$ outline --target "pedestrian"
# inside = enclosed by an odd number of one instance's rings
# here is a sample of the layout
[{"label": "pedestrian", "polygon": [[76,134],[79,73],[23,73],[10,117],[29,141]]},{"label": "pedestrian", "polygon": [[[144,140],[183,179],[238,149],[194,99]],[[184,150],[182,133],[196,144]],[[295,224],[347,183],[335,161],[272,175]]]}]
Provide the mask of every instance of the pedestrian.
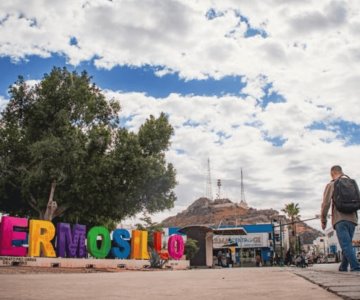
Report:
[{"label": "pedestrian", "polygon": [[229,267],[231,266],[229,265],[232,265],[231,253],[229,249],[226,251],[226,266]]},{"label": "pedestrian", "polygon": [[223,255],[221,250],[219,250],[217,254],[218,264],[218,266],[223,266],[222,261],[222,259]]},{"label": "pedestrian", "polygon": [[301,261],[300,260],[300,265],[303,269],[304,268],[307,266],[306,260],[306,256],[304,252],[303,251],[300,255]]},{"label": "pedestrian", "polygon": [[[352,241],[354,234],[355,226],[357,226],[358,220],[357,212],[345,213],[339,211],[339,207],[334,204],[336,204],[334,195],[335,185],[339,185],[340,178],[350,178],[344,174],[340,166],[337,165],[332,167],[330,173],[332,181],[326,185],[323,196],[322,206],[321,207],[321,226],[324,231],[326,229],[327,221],[327,215],[331,206],[332,225],[336,232],[339,243],[342,250],[342,260],[338,271],[346,272],[348,269],[349,263],[351,271],[360,271],[360,266],[353,250]],[[356,182],[355,184],[357,189]]]},{"label": "pedestrian", "polygon": [[280,265],[280,258],[276,252],[274,260],[275,261],[275,265]]},{"label": "pedestrian", "polygon": [[261,257],[258,253],[255,258],[256,263],[256,267],[260,267],[261,265]]},{"label": "pedestrian", "polygon": [[285,265],[286,265],[290,266],[292,263],[293,257],[292,259],[292,254],[290,248],[289,248],[286,254],[285,259]]}]

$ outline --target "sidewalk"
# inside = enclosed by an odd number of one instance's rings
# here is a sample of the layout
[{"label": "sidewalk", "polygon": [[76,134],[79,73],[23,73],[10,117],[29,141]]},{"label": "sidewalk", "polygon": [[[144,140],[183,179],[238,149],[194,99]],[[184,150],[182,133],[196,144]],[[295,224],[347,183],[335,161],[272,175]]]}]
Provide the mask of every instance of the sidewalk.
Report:
[{"label": "sidewalk", "polygon": [[315,265],[312,267],[304,269],[298,269],[300,268],[292,269],[294,273],[304,278],[313,283],[318,285],[327,290],[345,299],[360,299],[360,272],[340,272],[337,270],[339,264],[326,264],[322,265]]},{"label": "sidewalk", "polygon": [[342,299],[337,296],[310,282],[296,275],[290,268],[246,268],[210,269],[179,271],[128,271],[117,273],[59,274],[54,273],[42,274],[0,274],[0,291],[1,299],[89,299],[144,299],[148,300],[177,299],[204,299],[208,300],[231,299],[267,300],[271,299],[282,300],[290,300],[311,299],[323,300]]}]

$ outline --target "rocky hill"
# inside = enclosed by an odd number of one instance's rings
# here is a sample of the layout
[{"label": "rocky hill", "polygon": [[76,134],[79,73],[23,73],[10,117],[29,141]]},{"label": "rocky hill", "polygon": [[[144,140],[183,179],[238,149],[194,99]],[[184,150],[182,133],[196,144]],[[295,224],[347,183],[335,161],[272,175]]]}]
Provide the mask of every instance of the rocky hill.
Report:
[{"label": "rocky hill", "polygon": [[[234,203],[228,199],[217,199],[213,201],[206,198],[199,198],[190,205],[187,209],[176,215],[163,220],[162,224],[166,227],[182,227],[190,225],[204,225],[217,227],[220,225],[241,225],[263,223],[270,223],[274,220],[280,219],[279,212],[273,209],[263,209],[259,210],[254,208],[248,208],[245,206]],[[297,224],[297,231],[303,244],[308,244],[318,237],[323,235],[321,232],[309,226],[305,223],[302,222]],[[285,218],[282,223],[291,222]]]}]

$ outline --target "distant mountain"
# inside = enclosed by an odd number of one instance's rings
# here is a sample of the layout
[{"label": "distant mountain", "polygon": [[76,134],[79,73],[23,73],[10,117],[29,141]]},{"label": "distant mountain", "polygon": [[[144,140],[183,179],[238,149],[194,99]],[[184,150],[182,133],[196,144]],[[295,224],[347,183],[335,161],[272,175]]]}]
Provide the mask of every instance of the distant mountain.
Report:
[{"label": "distant mountain", "polygon": [[[165,219],[162,223],[164,227],[182,227],[190,225],[204,225],[217,227],[221,225],[228,225],[232,226],[237,225],[242,225],[262,223],[270,223],[275,219],[279,219],[279,212],[273,209],[263,209],[259,210],[254,208],[248,208],[246,204],[242,203],[239,205],[227,199],[217,199],[213,201],[204,197],[196,200],[185,210],[172,217]],[[321,232],[309,226],[303,222],[297,223],[297,231],[303,244],[309,244],[318,237],[323,235]],[[285,221],[291,222],[286,219]]]}]

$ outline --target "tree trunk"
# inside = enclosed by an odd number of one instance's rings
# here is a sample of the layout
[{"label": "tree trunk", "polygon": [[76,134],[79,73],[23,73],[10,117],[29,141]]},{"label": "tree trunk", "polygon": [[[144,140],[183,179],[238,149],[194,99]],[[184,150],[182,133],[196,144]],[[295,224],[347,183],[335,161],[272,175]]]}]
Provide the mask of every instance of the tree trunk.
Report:
[{"label": "tree trunk", "polygon": [[33,195],[31,193],[30,195],[30,200],[28,202],[31,207],[36,211],[37,211],[39,215],[39,219],[43,219],[44,218],[44,214],[39,207],[38,208],[37,202]]},{"label": "tree trunk", "polygon": [[66,205],[62,205],[58,206],[56,202],[56,201],[53,200],[56,187],[56,181],[53,181],[51,185],[51,189],[47,206],[45,212],[40,208],[39,207],[37,202],[34,196],[30,194],[30,199],[28,202],[31,207],[39,214],[39,219],[42,220],[47,220],[51,221],[56,217],[57,217],[63,214],[63,213],[70,207]]},{"label": "tree trunk", "polygon": [[44,220],[49,220],[50,222],[53,218],[54,212],[55,212],[57,208],[57,204],[56,201],[53,200],[56,187],[56,181],[54,180],[51,185],[51,189],[48,202],[45,213],[44,214]]}]

